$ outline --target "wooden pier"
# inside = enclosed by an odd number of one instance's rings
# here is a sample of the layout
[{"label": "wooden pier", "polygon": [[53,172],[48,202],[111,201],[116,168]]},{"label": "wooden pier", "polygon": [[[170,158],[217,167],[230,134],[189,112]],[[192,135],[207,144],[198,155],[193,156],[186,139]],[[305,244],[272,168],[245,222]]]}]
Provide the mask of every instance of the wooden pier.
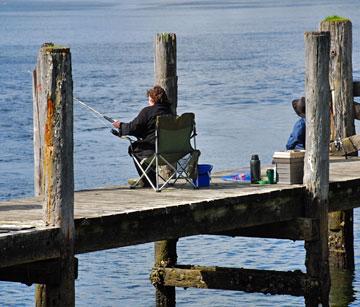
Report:
[{"label": "wooden pier", "polygon": [[[305,189],[303,185],[255,185],[221,181],[221,174],[216,174],[209,188],[194,190],[188,185],[180,184],[156,194],[152,189],[132,189],[122,186],[109,187],[75,192],[75,253],[78,254],[131,245],[202,234],[215,234],[313,241],[319,239],[319,230],[315,220],[304,216],[304,205]],[[0,279],[6,281],[16,281],[28,284],[35,283],[55,283],[60,277],[60,272],[56,267],[56,259],[60,257],[60,230],[56,227],[46,227],[42,218],[42,199],[38,197],[14,200],[0,202],[0,248],[1,252]],[[210,282],[202,278],[203,272],[211,268],[187,267],[178,265],[165,271],[162,278],[156,279],[153,271],[153,280],[168,286],[215,288],[248,291],[255,291],[278,294],[304,295],[307,274],[296,271],[291,274],[287,272],[222,268],[213,269],[205,274]],[[356,157],[347,160],[338,158],[330,162],[329,212],[360,207],[360,160]],[[283,287],[278,289],[273,282],[277,278],[281,278]],[[272,276],[264,287],[264,281],[259,284],[256,280],[262,280],[265,275]],[[229,279],[224,283],[224,278],[231,276],[239,282],[235,283]],[[218,275],[223,277],[219,283],[212,282]],[[253,285],[247,280],[248,276],[254,276]],[[242,274],[232,275],[238,269]],[[199,278],[192,278],[197,273]],[[246,282],[239,281],[245,278]]]},{"label": "wooden pier", "polygon": [[[359,84],[352,81],[351,71],[345,76],[336,76],[336,63],[330,62],[338,55],[334,48],[337,42],[336,31],[332,29],[328,32],[305,32],[306,151],[304,161],[304,185],[274,184],[270,185],[244,184],[221,181],[221,174],[216,174],[209,188],[195,190],[189,185],[180,183],[157,194],[151,189],[131,189],[121,186],[108,187],[74,192],[73,153],[73,91],[70,48],[45,43],[41,48],[33,78],[34,122],[35,197],[0,202],[0,280],[36,284],[36,306],[75,306],[75,282],[78,262],[74,255],[155,241],[155,263],[149,278],[156,289],[156,306],[174,306],[176,302],[175,287],[194,287],[304,296],[306,306],[329,306],[330,276],[329,259],[336,259],[337,266],[351,268],[353,261],[352,209],[360,206],[360,159],[354,156],[329,158],[329,145],[333,138],[349,136],[341,124],[346,120],[354,121],[352,98],[360,93]],[[188,264],[178,264],[176,246],[178,238],[204,234],[304,240],[306,273],[299,270],[289,272],[235,268],[193,266]],[[169,94],[175,114],[177,102],[176,35],[164,33],[156,36],[155,81],[162,85]],[[347,32],[352,27],[348,20],[336,19],[335,28],[346,25]],[[329,83],[329,75],[332,81],[340,79],[347,85],[340,86],[341,82]],[[335,120],[335,130],[331,130],[330,119]],[[348,242],[340,246],[338,251],[335,242]],[[349,103],[341,105],[343,97]],[[330,114],[331,107],[338,113]]]}]

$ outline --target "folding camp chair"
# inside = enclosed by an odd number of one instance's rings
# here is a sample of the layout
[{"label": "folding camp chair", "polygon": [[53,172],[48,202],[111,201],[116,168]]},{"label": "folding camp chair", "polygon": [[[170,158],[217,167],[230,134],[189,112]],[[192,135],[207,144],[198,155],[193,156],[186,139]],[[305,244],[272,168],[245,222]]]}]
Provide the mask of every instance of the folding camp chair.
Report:
[{"label": "folding camp chair", "polygon": [[[195,119],[194,113],[185,113],[180,116],[168,115],[158,116],[156,120],[155,139],[155,153],[149,157],[140,161],[132,154],[131,155],[135,163],[141,171],[141,177],[130,187],[136,187],[142,179],[146,179],[155,191],[159,192],[171,183],[175,183],[178,179],[184,179],[195,188],[197,188],[193,181],[197,176],[197,163],[200,151],[196,149],[196,142],[195,138],[196,134]],[[156,174],[156,184],[152,182],[147,174],[150,169],[154,170]],[[166,179],[159,168],[165,165],[170,171]]]}]

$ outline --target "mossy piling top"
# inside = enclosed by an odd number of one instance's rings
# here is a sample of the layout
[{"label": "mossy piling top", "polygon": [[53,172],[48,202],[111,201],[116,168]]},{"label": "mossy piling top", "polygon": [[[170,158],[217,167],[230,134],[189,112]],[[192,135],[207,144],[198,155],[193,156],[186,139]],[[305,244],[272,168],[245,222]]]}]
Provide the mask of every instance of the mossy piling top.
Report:
[{"label": "mossy piling top", "polygon": [[350,22],[352,21],[348,18],[342,17],[335,15],[331,15],[333,16],[329,16],[325,17],[323,21],[328,22]]}]

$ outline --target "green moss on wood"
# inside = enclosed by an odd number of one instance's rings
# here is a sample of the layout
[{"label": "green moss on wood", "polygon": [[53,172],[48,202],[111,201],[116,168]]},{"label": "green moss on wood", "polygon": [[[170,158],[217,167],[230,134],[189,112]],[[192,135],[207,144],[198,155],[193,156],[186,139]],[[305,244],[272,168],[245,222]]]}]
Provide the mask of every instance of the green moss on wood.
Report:
[{"label": "green moss on wood", "polygon": [[167,43],[167,42],[171,40],[175,40],[175,34],[173,33],[169,33],[163,32],[165,33],[159,33],[158,36],[159,40],[161,40]]},{"label": "green moss on wood", "polygon": [[61,52],[65,52],[65,53],[69,52],[70,49],[67,47],[60,45],[55,44],[51,42],[49,43],[44,43],[42,46],[43,49],[47,52],[54,52],[56,53]]},{"label": "green moss on wood", "polygon": [[338,15],[334,15],[332,16],[327,16],[324,20],[324,21],[331,22],[343,22],[350,21],[350,19],[344,17],[336,16]]}]

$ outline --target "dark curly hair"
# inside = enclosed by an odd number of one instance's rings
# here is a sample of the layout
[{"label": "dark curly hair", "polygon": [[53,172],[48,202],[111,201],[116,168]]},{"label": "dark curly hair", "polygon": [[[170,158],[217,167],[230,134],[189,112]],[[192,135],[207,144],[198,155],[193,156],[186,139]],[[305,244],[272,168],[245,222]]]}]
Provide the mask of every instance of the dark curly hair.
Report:
[{"label": "dark curly hair", "polygon": [[293,100],[292,103],[293,108],[297,115],[301,117],[305,117],[306,111],[305,112],[306,106],[305,97],[301,97],[301,98]]},{"label": "dark curly hair", "polygon": [[169,104],[169,101],[165,91],[161,86],[157,85],[154,86],[154,87],[148,90],[146,94],[148,98],[150,96],[155,103],[155,104],[159,103],[164,104]]}]

